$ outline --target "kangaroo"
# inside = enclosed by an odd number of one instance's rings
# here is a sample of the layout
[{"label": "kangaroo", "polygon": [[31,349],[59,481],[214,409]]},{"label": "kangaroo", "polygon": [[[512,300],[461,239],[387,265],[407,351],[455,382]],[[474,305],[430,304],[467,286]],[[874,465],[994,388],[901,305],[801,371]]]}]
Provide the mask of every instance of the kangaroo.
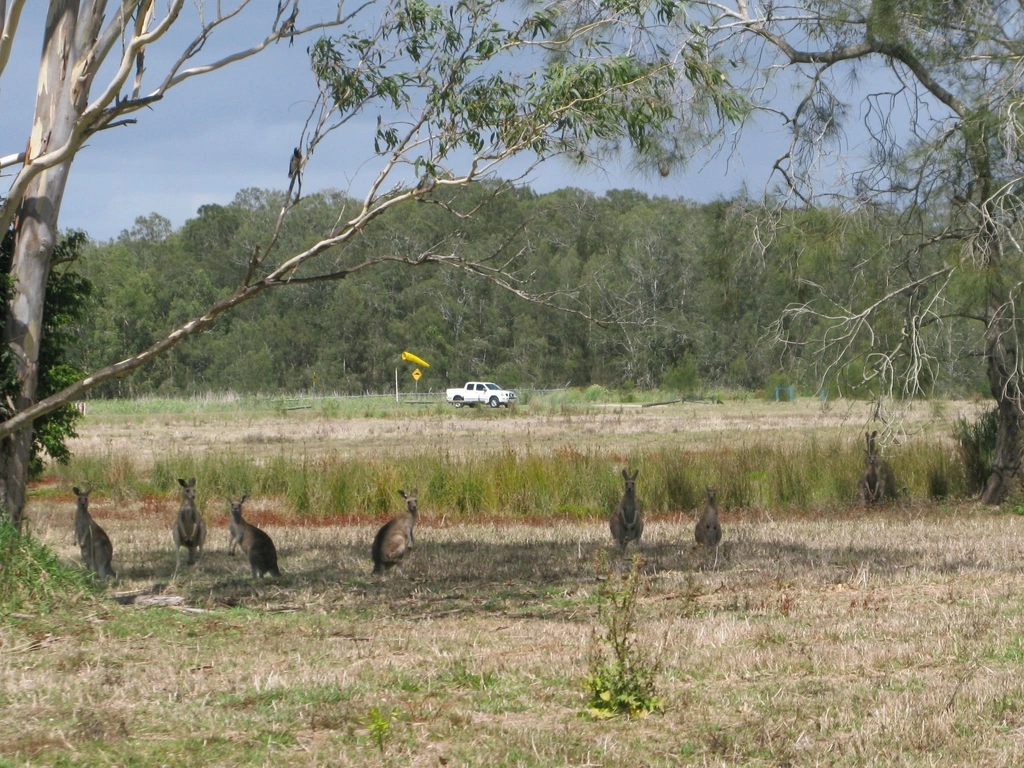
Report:
[{"label": "kangaroo", "polygon": [[98,578],[102,580],[109,576],[116,579],[116,574],[111,567],[112,551],[112,544],[107,534],[92,518],[88,510],[88,499],[91,489],[83,491],[74,486],[73,491],[77,498],[77,503],[74,523],[76,544],[80,547],[82,559],[90,569],[96,573]]},{"label": "kangaroo", "polygon": [[707,501],[703,511],[695,527],[695,539],[698,544],[709,548],[718,546],[721,540],[722,534],[721,528],[718,518],[718,509],[716,500],[717,490],[713,488],[707,488]]},{"label": "kangaroo", "polygon": [[[242,543],[244,521],[241,516],[241,505],[248,499],[248,494],[244,494],[237,502],[228,499],[230,508],[229,527],[229,554],[234,556],[236,552],[236,548]],[[236,505],[238,509],[237,518],[235,513]]]},{"label": "kangaroo", "polygon": [[193,477],[187,482],[179,477],[178,481],[182,488],[182,500],[172,533],[176,551],[176,572],[180,564],[180,548],[184,546],[188,549],[188,558],[187,563],[191,565],[197,562],[202,553],[207,533],[207,525],[195,503],[195,490],[196,478]]},{"label": "kangaroo", "polygon": [[861,502],[866,505],[879,503],[884,499],[885,489],[885,475],[880,471],[878,459],[875,450],[875,439],[877,435],[877,430],[869,434],[866,431],[865,470],[861,478],[858,482],[858,486]]},{"label": "kangaroo", "polygon": [[382,574],[399,563],[414,543],[413,531],[417,518],[418,509],[417,502],[417,493],[418,489],[414,488],[409,494],[399,489],[398,494],[406,501],[406,512],[394,518],[382,526],[376,534],[372,548],[372,558],[374,563],[373,574]]},{"label": "kangaroo", "polygon": [[281,575],[278,568],[276,548],[270,536],[258,527],[249,523],[242,518],[242,505],[248,497],[246,493],[236,502],[229,499],[231,520],[230,525],[230,553],[234,554],[236,546],[240,546],[243,552],[247,554],[253,578],[262,577],[267,574],[277,577]]},{"label": "kangaroo", "polygon": [[623,495],[616,508],[611,515],[609,522],[611,533],[621,549],[625,550],[630,541],[639,541],[643,531],[643,519],[635,493],[635,482],[640,470],[636,470],[630,475],[627,470],[623,468],[622,473],[625,486]]}]

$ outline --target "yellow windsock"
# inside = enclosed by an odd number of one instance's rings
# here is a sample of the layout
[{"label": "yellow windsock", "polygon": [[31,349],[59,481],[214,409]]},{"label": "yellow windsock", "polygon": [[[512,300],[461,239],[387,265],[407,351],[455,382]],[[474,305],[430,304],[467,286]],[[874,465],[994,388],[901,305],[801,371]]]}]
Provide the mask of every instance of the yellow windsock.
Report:
[{"label": "yellow windsock", "polygon": [[403,360],[412,362],[418,365],[421,365],[429,368],[431,365],[421,358],[407,351],[403,351],[400,356]]}]

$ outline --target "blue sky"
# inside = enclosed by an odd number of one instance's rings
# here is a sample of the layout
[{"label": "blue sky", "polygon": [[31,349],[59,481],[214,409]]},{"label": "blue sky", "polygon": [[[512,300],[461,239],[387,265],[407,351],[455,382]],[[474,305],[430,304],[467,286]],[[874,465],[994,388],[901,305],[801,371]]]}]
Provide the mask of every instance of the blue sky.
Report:
[{"label": "blue sky", "polygon": [[[61,210],[62,229],[82,229],[98,240],[112,238],[131,227],[137,217],[158,213],[180,227],[202,204],[231,202],[237,191],[249,187],[286,189],[287,166],[316,91],[306,51],[312,37],[289,46],[283,43],[219,72],[198,77],[173,89],[163,101],[137,115],[138,124],[107,130],[93,137],[75,161]],[[540,193],[571,185],[599,193],[614,188],[634,188],[648,193],[703,201],[734,194],[748,181],[755,193],[767,174],[765,143],[771,145],[771,157],[786,137],[761,135],[734,153],[661,179],[639,176],[620,165],[584,172],[560,161],[551,162],[532,174],[529,185]],[[7,141],[0,154],[15,153],[25,147],[31,120],[42,35],[44,3],[30,2],[21,24],[11,60],[0,82],[0,133]],[[373,114],[318,148],[304,175],[303,194],[334,187],[362,197],[360,169],[373,154],[371,131]],[[191,29],[196,7],[187,2],[175,34],[147,51],[147,83],[151,89],[163,72],[160,62],[178,54]],[[219,50],[247,46],[261,37],[254,19],[249,19],[221,42]],[[300,20],[310,21],[322,13],[332,15],[335,1],[304,2]],[[261,12],[272,11],[274,3],[258,0]]]}]

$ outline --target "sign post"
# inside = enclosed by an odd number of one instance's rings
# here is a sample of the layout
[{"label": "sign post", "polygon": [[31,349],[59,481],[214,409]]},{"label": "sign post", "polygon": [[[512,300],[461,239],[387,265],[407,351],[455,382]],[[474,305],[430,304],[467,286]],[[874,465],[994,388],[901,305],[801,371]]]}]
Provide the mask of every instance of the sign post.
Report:
[{"label": "sign post", "polygon": [[[421,358],[407,351],[401,352],[401,359],[426,368],[430,367],[429,363]],[[418,395],[418,382],[423,373],[417,368],[413,370],[412,375],[416,384],[416,392]],[[396,403],[399,403],[399,394],[398,369],[396,366],[395,373],[395,381]]]}]

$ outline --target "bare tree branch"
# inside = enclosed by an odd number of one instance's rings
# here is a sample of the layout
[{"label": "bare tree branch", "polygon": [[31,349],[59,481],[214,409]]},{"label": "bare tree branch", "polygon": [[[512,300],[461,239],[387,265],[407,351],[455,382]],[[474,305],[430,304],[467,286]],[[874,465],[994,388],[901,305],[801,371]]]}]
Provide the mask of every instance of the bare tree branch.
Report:
[{"label": "bare tree branch", "polygon": [[8,63],[13,43],[16,37],[21,15],[27,0],[14,0],[8,12],[5,1],[0,4],[0,75],[4,72]]},{"label": "bare tree branch", "polygon": [[[26,158],[24,154],[10,155],[0,159],[0,167],[24,164],[11,185],[0,209],[0,231],[9,228],[25,191],[34,178],[47,169],[71,160],[81,148],[88,136],[105,127],[129,124],[125,121],[113,122],[117,117],[146,107],[161,99],[169,89],[192,77],[214,71],[255,55],[284,36],[278,27],[257,44],[208,64],[178,73],[182,65],[202,49],[202,45],[220,25],[233,18],[250,4],[250,0],[243,0],[232,10],[205,24],[199,34],[169,71],[158,89],[143,97],[121,99],[120,95],[132,73],[136,72],[135,94],[141,87],[141,72],[137,69],[145,47],[161,39],[177,21],[185,0],[172,0],[163,16],[156,22],[154,14],[155,0],[132,0],[123,3],[84,57],[86,64],[77,76],[84,81],[91,80],[105,61],[115,42],[125,37],[118,66],[103,90],[82,113],[69,139],[63,144],[35,157]],[[347,23],[370,4],[366,3],[344,17],[339,14],[335,19],[292,30],[288,35],[303,35],[332,28]],[[14,11],[23,7],[23,0],[13,8],[9,20],[15,20]],[[98,20],[102,18],[97,14],[84,20]]]}]

